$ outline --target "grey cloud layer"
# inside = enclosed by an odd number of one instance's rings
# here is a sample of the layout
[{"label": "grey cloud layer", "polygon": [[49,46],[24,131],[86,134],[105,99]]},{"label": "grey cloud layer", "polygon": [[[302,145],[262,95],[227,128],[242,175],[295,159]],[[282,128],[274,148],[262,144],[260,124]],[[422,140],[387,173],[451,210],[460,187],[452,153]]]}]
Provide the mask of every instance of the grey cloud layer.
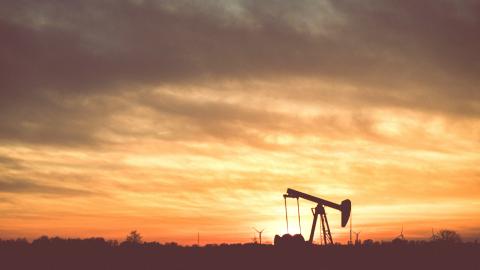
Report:
[{"label": "grey cloud layer", "polygon": [[24,193],[45,195],[52,196],[86,196],[94,194],[90,191],[78,189],[40,184],[32,180],[12,178],[0,179],[0,193],[9,193],[20,194]]},{"label": "grey cloud layer", "polygon": [[[30,141],[50,139],[71,144],[95,139],[92,134],[102,125],[107,109],[91,109],[91,104],[82,100],[104,95],[115,96],[121,91],[135,91],[140,88],[165,84],[194,84],[196,80],[207,80],[213,84],[216,80],[233,79],[255,79],[274,80],[279,77],[311,77],[352,86],[361,90],[351,97],[371,106],[396,106],[476,117],[480,114],[479,93],[480,56],[477,51],[480,46],[480,5],[474,1],[365,1],[361,2],[339,1],[59,1],[5,1],[1,3],[0,28],[2,43],[0,50],[0,101],[2,115],[0,119],[0,137]],[[323,99],[324,93],[310,93],[311,97]],[[197,113],[188,108],[184,113]]]}]

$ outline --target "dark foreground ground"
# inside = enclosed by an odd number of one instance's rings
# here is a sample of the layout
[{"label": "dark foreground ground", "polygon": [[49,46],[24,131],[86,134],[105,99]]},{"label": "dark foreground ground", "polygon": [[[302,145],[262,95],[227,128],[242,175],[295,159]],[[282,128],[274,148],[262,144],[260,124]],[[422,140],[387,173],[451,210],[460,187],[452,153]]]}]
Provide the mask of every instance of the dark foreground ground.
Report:
[{"label": "dark foreground ground", "polygon": [[480,269],[480,244],[453,244],[449,245],[435,244],[386,244],[363,246],[304,247],[288,249],[265,245],[227,245],[200,247],[182,247],[174,245],[161,245],[157,243],[138,245],[115,245],[105,242],[93,240],[89,241],[67,241],[39,243],[9,243],[3,242],[0,246],[0,269],[153,269],[347,269],[351,270],[360,269]]}]

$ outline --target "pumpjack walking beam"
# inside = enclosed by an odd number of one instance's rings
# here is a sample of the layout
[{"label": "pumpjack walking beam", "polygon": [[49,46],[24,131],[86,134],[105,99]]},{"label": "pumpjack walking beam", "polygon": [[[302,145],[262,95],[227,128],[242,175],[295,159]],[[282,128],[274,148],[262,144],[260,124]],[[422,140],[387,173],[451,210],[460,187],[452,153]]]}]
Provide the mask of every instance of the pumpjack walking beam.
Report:
[{"label": "pumpjack walking beam", "polygon": [[[321,230],[321,234],[323,231],[323,243],[326,244],[333,244],[333,239],[330,230],[325,210],[325,206],[341,211],[341,224],[344,228],[348,222],[350,216],[351,208],[351,203],[348,199],[341,202],[341,204],[337,204],[302,192],[292,189],[288,188],[286,194],[283,195],[286,204],[286,198],[296,198],[297,200],[300,198],[311,201],[317,203],[317,207],[312,208],[313,220],[310,236],[308,242],[313,244],[313,238],[318,217],[319,215],[321,220],[320,224]],[[287,221],[287,228],[288,226],[288,219]]]}]

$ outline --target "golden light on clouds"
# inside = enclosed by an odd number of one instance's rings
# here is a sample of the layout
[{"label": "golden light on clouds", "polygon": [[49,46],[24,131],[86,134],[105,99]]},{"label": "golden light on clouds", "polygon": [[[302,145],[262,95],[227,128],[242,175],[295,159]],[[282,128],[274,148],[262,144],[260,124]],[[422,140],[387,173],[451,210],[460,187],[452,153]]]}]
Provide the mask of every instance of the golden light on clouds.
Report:
[{"label": "golden light on clouds", "polygon": [[[7,6],[18,19],[2,14],[11,43],[7,53],[23,60],[22,52],[32,51],[31,69],[18,59],[17,65],[0,66],[18,78],[5,80],[0,103],[0,237],[37,237],[41,235],[122,237],[133,229],[140,231],[146,240],[175,241],[186,244],[196,243],[197,231],[205,242],[249,242],[252,237],[252,226],[266,228],[264,240],[286,232],[282,193],[290,187],[338,202],[349,197],[353,205],[353,226],[365,238],[389,240],[397,236],[403,224],[406,237],[417,239],[430,237],[432,229],[452,228],[468,238],[478,237],[480,225],[480,112],[477,77],[472,75],[476,68],[452,44],[439,42],[444,32],[413,29],[399,15],[386,24],[361,3],[357,7],[328,1],[315,5],[300,1],[297,7],[280,0],[273,10],[270,4],[246,4],[239,0],[231,4],[205,5],[205,14],[196,12],[195,5],[159,4],[147,12],[142,4],[101,4],[115,11],[111,14],[98,9],[98,17],[90,18],[99,25],[94,30],[86,19],[61,17],[72,9],[69,4],[58,8],[58,14],[31,2],[29,7]],[[460,30],[453,36],[477,44],[479,38],[469,34],[468,10],[458,5],[459,17],[445,23],[443,15],[450,7],[438,7],[429,19],[440,25],[452,25]],[[349,228],[340,228],[340,214],[328,211],[335,241],[346,242]],[[301,201],[302,233],[308,233],[311,220],[310,203]],[[295,204],[290,202],[291,233],[298,232]],[[38,10],[45,18],[41,26],[36,23],[30,10]],[[219,9],[233,16],[204,16],[214,12]],[[377,12],[396,12],[383,2]],[[268,12],[286,15],[269,22]],[[372,24],[377,26],[376,33],[384,33],[372,41]],[[59,54],[51,55],[43,44],[50,44]],[[320,19],[310,13],[310,9],[325,15]],[[111,21],[118,29],[105,27]],[[126,26],[120,18],[130,18]],[[145,16],[138,16],[136,11],[144,11]],[[84,13],[92,8],[87,2]]]}]

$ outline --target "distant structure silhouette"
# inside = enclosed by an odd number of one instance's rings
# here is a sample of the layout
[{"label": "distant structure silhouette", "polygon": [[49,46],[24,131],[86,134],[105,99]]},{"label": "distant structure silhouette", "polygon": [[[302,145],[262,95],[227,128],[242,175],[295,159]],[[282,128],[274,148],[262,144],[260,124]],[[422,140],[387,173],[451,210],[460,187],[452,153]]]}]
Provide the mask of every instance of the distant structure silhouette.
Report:
[{"label": "distant structure silhouette", "polygon": [[352,239],[352,226],[353,220],[353,216],[351,213],[350,221],[350,225],[349,236],[349,240],[348,244],[351,245],[353,244]]},{"label": "distant structure silhouette", "polygon": [[400,238],[401,240],[405,240],[404,233],[403,235],[403,231],[404,229],[402,224],[400,235],[396,238]]},{"label": "distant structure silhouette", "polygon": [[355,233],[355,245],[360,245],[361,243],[361,239],[360,241],[359,236],[361,232],[361,231],[357,232],[353,232]]},{"label": "distant structure silhouette", "polygon": [[402,225],[400,234],[392,240],[392,243],[397,244],[404,244],[408,242],[405,238],[403,231],[404,231],[403,225]]},{"label": "distant structure silhouette", "polygon": [[254,227],[252,228],[258,233],[259,237],[259,243],[261,246],[262,242],[262,234],[265,229],[259,230]]}]

